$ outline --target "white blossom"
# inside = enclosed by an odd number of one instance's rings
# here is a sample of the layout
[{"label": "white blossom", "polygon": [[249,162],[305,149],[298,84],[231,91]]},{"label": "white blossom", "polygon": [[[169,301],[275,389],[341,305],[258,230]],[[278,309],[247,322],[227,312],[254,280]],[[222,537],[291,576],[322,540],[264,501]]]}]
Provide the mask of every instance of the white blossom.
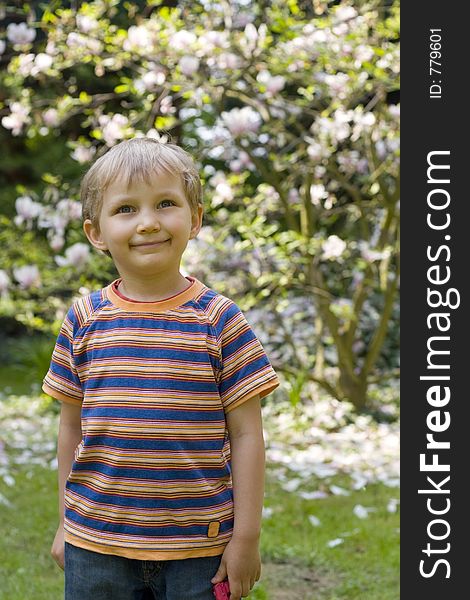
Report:
[{"label": "white blossom", "polygon": [[149,70],[139,79],[134,80],[134,84],[138,91],[142,93],[145,91],[154,91],[166,81],[166,77],[163,71],[153,70]]},{"label": "white blossom", "polygon": [[10,106],[11,114],[2,118],[2,125],[7,129],[11,129],[14,136],[16,136],[20,134],[24,125],[31,122],[31,118],[29,116],[30,109],[18,102],[13,102]]},{"label": "white blossom", "polygon": [[241,60],[239,56],[231,52],[224,52],[218,55],[208,57],[207,60],[208,65],[212,67],[216,67],[223,70],[233,70],[237,69],[241,67]]},{"label": "white blossom", "polygon": [[197,40],[196,35],[192,32],[185,30],[180,30],[171,36],[169,40],[169,45],[173,50],[182,51],[186,51],[190,50]]},{"label": "white blossom", "polygon": [[84,33],[89,33],[97,28],[99,25],[98,21],[94,18],[87,15],[82,14],[78,14],[76,18],[77,25],[78,29]]},{"label": "white blossom", "polygon": [[317,527],[321,525],[321,522],[319,518],[314,515],[310,515],[309,514],[308,519],[312,526],[313,526]]},{"label": "white blossom", "polygon": [[371,249],[368,243],[364,241],[360,241],[358,245],[362,256],[367,262],[374,262],[378,260],[382,260],[388,258],[390,255],[391,251],[389,247],[387,247],[383,250],[379,251]]},{"label": "white blossom", "polygon": [[53,63],[53,57],[46,53],[40,53],[36,55],[34,62],[35,67],[32,71],[32,75],[35,75],[41,72],[45,71],[51,67]]},{"label": "white blossom", "polygon": [[82,164],[91,161],[93,157],[96,152],[96,147],[92,146],[87,147],[79,144],[71,154],[71,157],[78,162]]},{"label": "white blossom", "polygon": [[361,519],[365,519],[369,517],[369,512],[377,510],[375,508],[369,507],[365,507],[359,504],[357,504],[353,509],[353,511],[354,515]]},{"label": "white blossom", "polygon": [[330,491],[335,495],[339,495],[348,496],[350,495],[350,492],[347,490],[339,486],[335,485],[331,485],[330,487]]},{"label": "white blossom", "polygon": [[351,6],[346,5],[342,5],[337,8],[334,14],[335,20],[337,22],[341,22],[347,20],[354,19],[358,14],[356,10]]},{"label": "white blossom", "polygon": [[343,543],[345,541],[341,538],[336,538],[332,540],[330,540],[327,544],[327,546],[331,548],[335,547]]},{"label": "white blossom", "polygon": [[6,31],[8,40],[15,44],[24,44],[31,43],[36,37],[36,31],[33,29],[28,27],[26,23],[23,22],[18,24],[10,23],[7,27]]},{"label": "white blossom", "polygon": [[216,186],[212,200],[211,205],[215,207],[228,201],[233,200],[234,195],[233,191],[231,187],[227,181],[223,181]]},{"label": "white blossom", "polygon": [[185,76],[190,76],[197,72],[199,67],[200,62],[198,58],[194,56],[190,56],[186,55],[181,58],[179,62],[180,69]]},{"label": "white blossom", "polygon": [[[311,141],[308,147],[307,148],[307,152],[310,158],[314,161],[319,161],[323,158],[324,152],[322,145],[315,141]],[[309,141],[308,138],[307,141]]]},{"label": "white blossom", "polygon": [[331,235],[322,245],[323,255],[322,255],[324,259],[330,259],[339,258],[343,253],[347,246],[346,242],[345,242],[336,235]]},{"label": "white blossom", "polygon": [[127,35],[127,39],[123,41],[123,46],[124,50],[129,51],[134,51],[143,50],[148,51],[152,46],[152,38],[151,33],[148,28],[142,25],[143,26],[132,26],[128,28]]},{"label": "white blossom", "polygon": [[4,40],[0,40],[0,54],[3,54],[6,48],[6,44]]},{"label": "white blossom", "polygon": [[328,197],[328,193],[324,185],[320,184],[312,184],[310,188],[310,195],[312,204],[316,206],[320,206],[322,200]]},{"label": "white blossom", "polygon": [[76,32],[70,32],[67,37],[66,41],[66,45],[70,48],[86,48],[88,44],[88,39],[86,36]]}]

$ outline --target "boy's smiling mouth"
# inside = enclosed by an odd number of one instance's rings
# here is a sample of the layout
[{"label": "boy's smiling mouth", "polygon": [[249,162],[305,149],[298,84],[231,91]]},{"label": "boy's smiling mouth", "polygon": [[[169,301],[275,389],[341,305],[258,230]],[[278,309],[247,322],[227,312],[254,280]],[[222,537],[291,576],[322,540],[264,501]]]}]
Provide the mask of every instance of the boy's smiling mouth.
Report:
[{"label": "boy's smiling mouth", "polygon": [[133,244],[132,247],[148,247],[157,246],[167,242],[169,239],[166,240],[149,242],[145,242],[138,244]]}]

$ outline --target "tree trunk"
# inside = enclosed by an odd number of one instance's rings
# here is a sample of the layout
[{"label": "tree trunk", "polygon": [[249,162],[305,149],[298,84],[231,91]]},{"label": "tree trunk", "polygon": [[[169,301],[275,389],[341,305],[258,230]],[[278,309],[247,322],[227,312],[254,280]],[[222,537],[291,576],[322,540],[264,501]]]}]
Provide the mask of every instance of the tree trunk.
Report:
[{"label": "tree trunk", "polygon": [[338,384],[339,389],[342,395],[342,400],[347,400],[351,402],[358,411],[363,409],[367,404],[367,377],[352,376],[346,371],[342,370],[339,377]]}]

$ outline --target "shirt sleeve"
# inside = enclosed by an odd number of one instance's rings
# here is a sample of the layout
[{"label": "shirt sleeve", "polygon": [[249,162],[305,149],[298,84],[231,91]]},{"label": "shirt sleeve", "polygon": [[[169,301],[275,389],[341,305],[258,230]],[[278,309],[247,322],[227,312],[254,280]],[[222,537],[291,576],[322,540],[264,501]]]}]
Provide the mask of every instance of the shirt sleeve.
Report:
[{"label": "shirt sleeve", "polygon": [[222,329],[219,335],[221,348],[221,366],[218,379],[219,393],[225,412],[228,412],[254,396],[259,395],[261,399],[266,396],[279,386],[279,380],[271,364],[261,343],[255,334],[241,310],[235,303],[230,302],[224,316]]},{"label": "shirt sleeve", "polygon": [[43,380],[42,390],[47,394],[58,400],[74,404],[81,404],[83,399],[83,393],[81,384],[75,364],[73,352],[73,346],[74,332],[77,328],[76,323],[76,318],[73,306],[72,306],[65,317],[60,329],[52,355],[49,369]]}]

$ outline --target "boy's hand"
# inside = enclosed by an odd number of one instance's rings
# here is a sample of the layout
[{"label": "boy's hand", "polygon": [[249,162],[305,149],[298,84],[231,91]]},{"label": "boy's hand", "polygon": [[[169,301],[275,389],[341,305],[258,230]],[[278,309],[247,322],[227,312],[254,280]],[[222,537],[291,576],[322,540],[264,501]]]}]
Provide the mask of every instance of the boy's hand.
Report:
[{"label": "boy's hand", "polygon": [[224,550],[218,571],[212,579],[211,583],[216,584],[228,578],[231,593],[230,600],[240,600],[240,598],[248,596],[256,581],[259,580],[261,572],[261,562],[258,541],[245,541],[233,537]]},{"label": "boy's hand", "polygon": [[54,560],[61,569],[64,570],[64,550],[65,546],[64,537],[64,529],[63,525],[59,525],[51,549],[51,554]]}]

